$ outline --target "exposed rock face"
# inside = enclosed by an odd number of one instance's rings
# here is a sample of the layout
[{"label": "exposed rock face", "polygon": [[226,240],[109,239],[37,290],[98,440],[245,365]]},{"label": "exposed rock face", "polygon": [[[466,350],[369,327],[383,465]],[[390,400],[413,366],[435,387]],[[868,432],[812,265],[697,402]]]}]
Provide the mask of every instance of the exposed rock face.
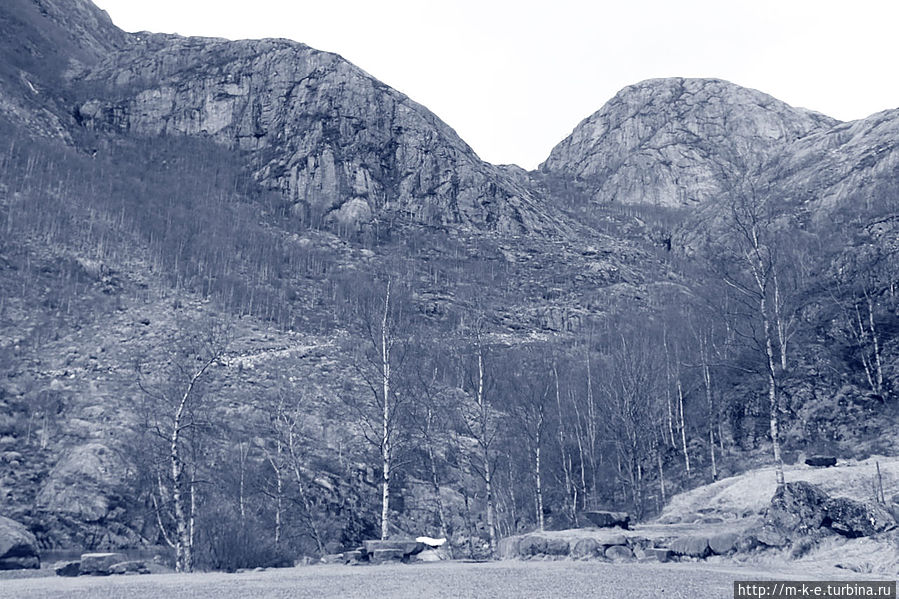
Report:
[{"label": "exposed rock face", "polygon": [[68,128],[71,110],[59,96],[59,80],[68,69],[79,69],[97,62],[101,57],[127,44],[127,35],[113,25],[108,16],[88,0],[6,0],[0,4],[0,28],[4,33],[0,46],[0,115],[17,124],[26,126],[31,134],[60,138],[72,142]]},{"label": "exposed rock face", "polygon": [[76,112],[83,126],[147,135],[187,135],[208,137],[231,148],[250,152],[255,178],[268,187],[282,191],[293,204],[295,212],[307,222],[332,222],[353,228],[388,210],[425,224],[452,224],[505,233],[549,233],[557,226],[533,193],[500,169],[481,161],[457,134],[431,112],[337,56],[286,40],[232,41],[146,34],[133,36],[126,50],[112,54],[104,63],[79,75],[76,86],[104,92],[81,103]]},{"label": "exposed rock face", "polygon": [[114,505],[116,495],[127,476],[127,466],[121,456],[106,446],[98,443],[90,443],[74,449],[64,456],[51,472],[48,480],[38,495],[37,504],[40,509],[73,517],[84,522],[96,522],[105,519]]},{"label": "exposed rock face", "polygon": [[[899,181],[896,176],[899,160],[899,109],[877,113],[865,119],[840,124],[796,140],[785,149],[781,158],[767,174],[769,181],[776,182],[776,188],[784,198],[809,208],[812,218],[830,221],[835,210],[845,208],[847,221],[862,208],[869,208],[872,203],[893,201],[899,191]],[[889,247],[889,237],[879,239],[877,231],[871,231],[874,243]]]},{"label": "exposed rock face", "polygon": [[26,529],[22,524],[0,515],[0,570],[28,568],[40,568],[38,553],[37,542],[33,534]]},{"label": "exposed rock face", "polygon": [[596,201],[676,207],[706,202],[727,188],[729,180],[750,168],[765,163],[784,149],[792,141],[833,126],[838,122],[817,113],[791,107],[765,94],[720,80],[671,78],[645,81],[625,88],[597,112],[578,125],[571,135],[554,148],[549,157],[539,168],[542,173],[564,179],[573,179],[587,198]]}]

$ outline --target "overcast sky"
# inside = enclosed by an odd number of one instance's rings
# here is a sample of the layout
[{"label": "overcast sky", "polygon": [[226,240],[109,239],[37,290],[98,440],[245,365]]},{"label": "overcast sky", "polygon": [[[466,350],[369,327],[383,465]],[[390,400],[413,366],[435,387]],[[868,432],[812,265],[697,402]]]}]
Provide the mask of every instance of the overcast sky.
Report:
[{"label": "overcast sky", "polygon": [[428,107],[458,132],[484,160],[533,168],[582,120],[597,110],[623,86],[648,78],[676,76],[723,78],[770,94],[793,105],[813,109],[842,120],[862,118],[880,110],[899,107],[899,80],[897,76],[899,1],[833,0],[620,0],[613,2],[576,0],[454,0],[450,2],[414,0],[95,0],[122,29],[237,38],[285,37],[342,55],[374,76]]}]

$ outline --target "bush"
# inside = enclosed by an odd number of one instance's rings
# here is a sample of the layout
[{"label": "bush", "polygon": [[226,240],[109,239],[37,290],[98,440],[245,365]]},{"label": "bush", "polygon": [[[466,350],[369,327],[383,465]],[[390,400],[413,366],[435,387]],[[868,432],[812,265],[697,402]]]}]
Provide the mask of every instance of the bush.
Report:
[{"label": "bush", "polygon": [[293,565],[295,556],[291,555],[287,548],[274,544],[270,531],[264,530],[253,518],[247,518],[242,524],[238,515],[232,509],[220,508],[210,511],[203,520],[196,556],[196,563],[199,568],[232,572],[241,569],[261,567],[288,567]]}]

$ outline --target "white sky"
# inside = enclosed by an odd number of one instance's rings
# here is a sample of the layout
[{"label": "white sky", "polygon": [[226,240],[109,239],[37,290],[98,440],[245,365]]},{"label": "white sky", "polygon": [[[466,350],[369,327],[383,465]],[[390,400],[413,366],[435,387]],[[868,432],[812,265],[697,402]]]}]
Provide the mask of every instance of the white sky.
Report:
[{"label": "white sky", "polygon": [[95,0],[122,29],[237,38],[285,37],[340,54],[374,76],[428,107],[458,132],[484,160],[533,168],[584,118],[596,111],[622,87],[647,78],[675,76],[720,78],[761,90],[796,106],[813,109],[842,120],[862,118],[880,110],[899,107],[899,79],[896,75],[899,55],[899,2],[888,0],[624,0],[608,1],[534,0],[210,0]]}]

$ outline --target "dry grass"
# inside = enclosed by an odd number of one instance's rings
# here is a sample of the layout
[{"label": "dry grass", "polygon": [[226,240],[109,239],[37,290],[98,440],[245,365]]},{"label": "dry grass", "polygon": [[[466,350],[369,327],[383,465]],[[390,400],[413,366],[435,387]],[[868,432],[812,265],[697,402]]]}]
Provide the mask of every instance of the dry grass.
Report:
[{"label": "dry grass", "polygon": [[[775,473],[773,467],[754,470],[685,492],[673,497],[660,516],[660,520],[680,520],[697,513],[717,512],[727,515],[743,516],[762,512],[769,503],[776,489]],[[899,492],[899,458],[874,456],[866,460],[843,462],[832,468],[813,468],[803,465],[785,466],[785,478],[787,482],[803,480],[819,485],[831,495],[870,501],[874,498],[874,481],[876,477],[876,462],[880,463],[886,498]]]},{"label": "dry grass", "polygon": [[[0,586],[0,599],[61,599],[216,599],[239,598],[268,599],[296,599],[337,597],[341,599],[384,598],[509,598],[532,597],[581,598],[585,597],[646,599],[664,596],[670,599],[732,596],[732,581],[765,578],[795,578],[803,576],[799,572],[761,570],[731,565],[714,565],[694,563],[672,564],[613,564],[568,561],[511,561],[484,563],[449,562],[417,565],[389,565],[373,567],[320,566],[238,574],[157,575],[98,578],[89,577],[68,579],[50,578],[8,580]],[[829,579],[860,577],[851,572],[827,574]]]}]

